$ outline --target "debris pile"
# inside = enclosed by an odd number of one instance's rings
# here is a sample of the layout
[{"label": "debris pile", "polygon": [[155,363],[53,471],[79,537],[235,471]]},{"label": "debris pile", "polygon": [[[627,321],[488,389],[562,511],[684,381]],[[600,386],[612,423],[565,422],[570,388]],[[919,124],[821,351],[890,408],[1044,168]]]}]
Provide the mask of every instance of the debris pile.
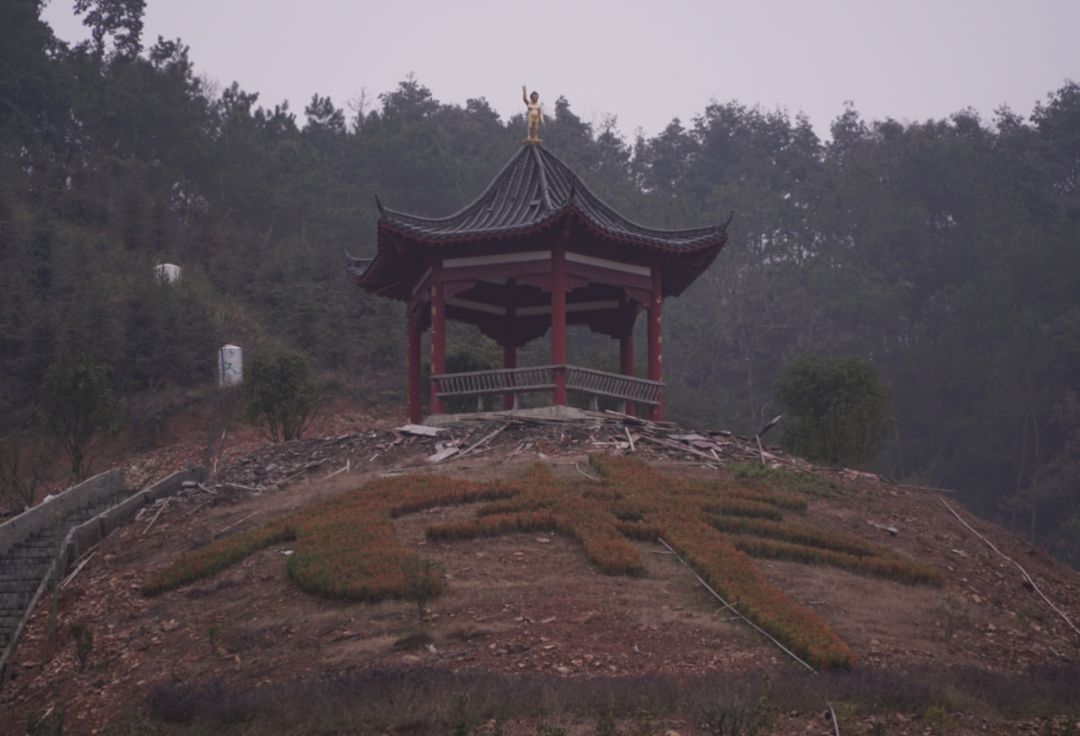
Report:
[{"label": "debris pile", "polygon": [[612,411],[600,412],[581,411],[567,417],[526,415],[514,413],[456,415],[444,418],[440,426],[408,424],[394,429],[374,430],[319,439],[306,439],[262,447],[221,470],[211,481],[221,487],[252,491],[272,489],[305,478],[331,477],[340,473],[374,471],[387,475],[485,455],[510,458],[529,453],[540,459],[563,455],[596,452],[639,455],[653,461],[662,460],[715,468],[733,463],[749,462],[810,468],[803,460],[786,456],[781,449],[760,447],[756,438],[743,438],[721,430],[690,433],[670,422],[655,422]]}]

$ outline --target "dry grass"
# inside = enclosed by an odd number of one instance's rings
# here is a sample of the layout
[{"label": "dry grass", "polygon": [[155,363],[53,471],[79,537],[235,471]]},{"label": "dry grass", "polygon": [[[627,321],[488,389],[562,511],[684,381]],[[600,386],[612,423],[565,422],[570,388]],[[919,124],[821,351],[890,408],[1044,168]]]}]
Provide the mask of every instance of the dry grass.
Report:
[{"label": "dry grass", "polygon": [[697,482],[663,476],[639,461],[612,457],[594,457],[593,463],[610,485],[619,490],[623,501],[639,509],[642,520],[636,529],[623,528],[641,539],[655,532],[677,550],[697,573],[748,617],[814,666],[823,669],[850,667],[854,660],[853,654],[830,626],[813,612],[797,603],[769,583],[757,566],[725,535],[718,532],[706,521],[717,508],[729,508],[728,513],[751,512],[746,518],[760,520],[757,507],[769,505],[755,502],[749,507],[730,503],[730,487],[723,481]]},{"label": "dry grass", "polygon": [[151,596],[177,588],[202,578],[211,576],[268,546],[295,540],[296,530],[285,522],[278,522],[252,530],[236,534],[184,555],[167,568],[155,572],[142,586],[143,595]]},{"label": "dry grass", "polygon": [[376,481],[326,502],[317,504],[257,529],[221,539],[202,548],[182,555],[171,565],[152,574],[142,587],[145,595],[155,595],[214,574],[266,546],[284,542],[294,542],[294,553],[288,561],[288,572],[293,581],[304,590],[329,597],[369,601],[408,597],[410,582],[408,573],[417,555],[398,541],[392,520],[396,516],[442,505],[451,505],[505,497],[509,493],[497,485],[473,483],[443,477],[405,476]]},{"label": "dry grass", "polygon": [[733,539],[737,548],[751,556],[774,559],[780,559],[808,564],[822,564],[840,568],[862,575],[880,577],[909,584],[942,585],[943,575],[935,568],[895,554],[864,556],[780,541],[737,536]]},{"label": "dry grass", "polygon": [[456,524],[439,525],[428,530],[428,538],[434,540],[465,539],[486,536],[494,536],[517,531],[558,531],[582,543],[587,558],[602,571],[608,574],[643,575],[644,566],[637,552],[618,531],[611,510],[605,506],[604,501],[615,501],[614,496],[603,497],[582,492],[581,484],[557,480],[543,467],[537,466],[513,485],[517,493],[511,501],[497,502],[479,510],[477,519]]},{"label": "dry grass", "polygon": [[[1076,693],[1080,683],[1080,672],[1075,667],[1008,675],[965,668],[926,668],[912,671],[869,670],[865,672],[818,675],[800,671],[783,671],[766,678],[720,672],[696,677],[650,675],[633,678],[565,678],[435,670],[361,670],[259,687],[229,686],[217,680],[198,683],[169,682],[156,688],[148,700],[145,715],[108,731],[116,736],[187,736],[282,733],[316,736],[333,733],[390,733],[440,736],[455,732],[486,733],[483,723],[507,724],[506,733],[537,734],[538,724],[555,720],[577,727],[573,733],[596,733],[587,726],[605,711],[620,722],[620,734],[665,733],[661,728],[644,729],[642,715],[707,724],[739,704],[732,696],[776,714],[794,711],[813,714],[814,733],[833,732],[820,716],[822,702],[844,703],[858,711],[857,727],[843,733],[874,733],[875,716],[902,713],[909,732],[924,732],[929,711],[974,711],[997,719],[1038,718],[1047,733],[1067,733],[1080,714]],[[1035,732],[1033,724],[989,722],[993,733]]]},{"label": "dry grass", "polygon": [[[770,584],[748,555],[771,557],[832,566],[909,583],[940,582],[940,574],[935,569],[855,538],[785,521],[784,512],[805,509],[804,492],[820,496],[827,491],[803,478],[778,478],[784,488],[774,493],[764,486],[768,478],[724,476],[710,482],[665,475],[634,459],[600,456],[590,459],[601,479],[558,479],[540,465],[513,482],[479,483],[426,474],[379,480],[256,529],[221,540],[184,555],[149,578],[142,589],[151,596],[213,574],[268,545],[291,541],[296,549],[287,566],[290,577],[304,590],[330,597],[369,601],[415,597],[416,582],[408,572],[423,563],[396,538],[393,517],[438,506],[487,501],[470,520],[433,526],[426,531],[429,539],[446,541],[490,537],[517,532],[559,532],[579,541],[588,560],[605,574],[643,575],[646,567],[629,539],[656,540],[659,536],[672,545],[705,580],[738,606],[741,612],[812,664],[822,669],[850,667],[854,657],[829,624]],[[423,588],[426,597],[438,594],[445,581],[425,578]]]}]

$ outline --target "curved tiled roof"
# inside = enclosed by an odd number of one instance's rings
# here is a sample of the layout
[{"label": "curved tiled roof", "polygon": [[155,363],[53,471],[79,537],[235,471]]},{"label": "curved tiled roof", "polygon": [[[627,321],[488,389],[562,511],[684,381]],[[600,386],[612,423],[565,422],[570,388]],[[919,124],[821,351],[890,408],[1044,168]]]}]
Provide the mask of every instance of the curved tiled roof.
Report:
[{"label": "curved tiled roof", "polygon": [[590,224],[607,236],[671,250],[692,251],[716,245],[726,237],[726,223],[714,226],[675,230],[649,228],[624,217],[597,197],[565,163],[539,144],[526,144],[498,173],[484,192],[476,199],[457,212],[442,218],[427,218],[381,207],[383,225],[425,240],[440,241],[458,240],[480,236],[507,235],[528,231],[552,222],[569,211],[576,211]]}]

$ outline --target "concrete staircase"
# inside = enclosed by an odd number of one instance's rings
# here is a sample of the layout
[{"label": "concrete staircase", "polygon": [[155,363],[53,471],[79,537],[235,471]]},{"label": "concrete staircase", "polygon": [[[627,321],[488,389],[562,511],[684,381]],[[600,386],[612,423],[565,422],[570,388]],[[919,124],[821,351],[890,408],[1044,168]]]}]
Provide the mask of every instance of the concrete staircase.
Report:
[{"label": "concrete staircase", "polygon": [[0,688],[5,682],[18,640],[33,608],[48,591],[53,581],[58,584],[72,564],[119,526],[128,522],[140,509],[205,477],[205,470],[193,466],[168,476],[142,491],[125,488],[122,472],[118,470],[107,471],[65,491],[54,498],[0,524]]},{"label": "concrete staircase", "polygon": [[28,607],[60,552],[68,531],[117,504],[132,492],[126,489],[120,490],[70,510],[62,516],[57,514],[52,524],[33,532],[23,540],[15,544],[0,556],[0,651],[6,650],[8,644],[14,636],[16,628],[23,619]]}]

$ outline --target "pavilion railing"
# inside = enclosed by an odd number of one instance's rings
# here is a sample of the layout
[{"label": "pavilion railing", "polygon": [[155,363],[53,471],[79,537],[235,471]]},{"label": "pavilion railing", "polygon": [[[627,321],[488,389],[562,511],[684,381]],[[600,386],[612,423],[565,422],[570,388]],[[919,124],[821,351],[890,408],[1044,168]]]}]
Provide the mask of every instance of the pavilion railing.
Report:
[{"label": "pavilion railing", "polygon": [[432,375],[439,398],[463,397],[551,390],[555,388],[555,377],[558,372],[565,372],[567,389],[598,397],[605,397],[655,406],[660,402],[663,382],[568,365],[550,365],[524,368],[503,369]]},{"label": "pavilion railing", "polygon": [[551,389],[555,388],[554,375],[555,365],[534,367],[509,369],[497,369],[480,371],[433,375],[439,398],[459,397]]},{"label": "pavilion railing", "polygon": [[594,396],[601,396],[652,405],[660,404],[663,382],[574,366],[566,366],[568,390],[575,390]]}]

